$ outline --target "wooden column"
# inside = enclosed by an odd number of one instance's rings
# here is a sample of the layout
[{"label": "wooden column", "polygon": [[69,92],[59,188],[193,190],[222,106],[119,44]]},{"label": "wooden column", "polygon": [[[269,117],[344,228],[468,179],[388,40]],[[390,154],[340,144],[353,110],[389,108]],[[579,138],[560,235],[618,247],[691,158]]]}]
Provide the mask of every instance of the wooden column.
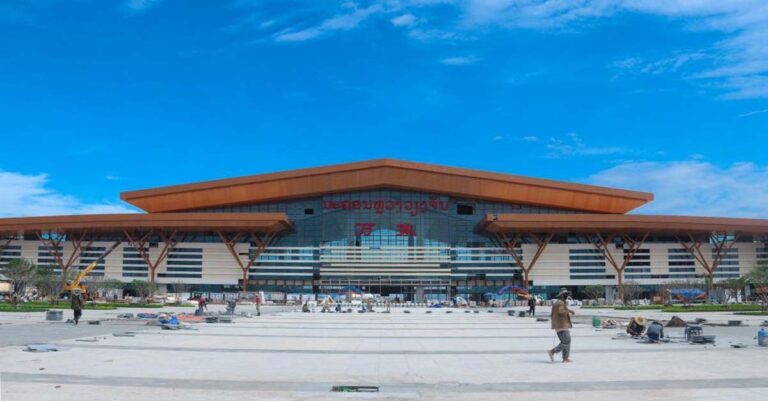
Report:
[{"label": "wooden column", "polygon": [[[259,234],[255,232],[245,233],[241,232],[232,234],[223,232],[217,232],[217,233],[240,268],[242,275],[242,292],[245,293],[248,291],[249,279],[249,271],[257,259],[274,240],[278,234],[273,232]],[[244,262],[236,250],[236,246],[239,241],[246,238],[257,246],[253,253],[249,253],[247,261]]]},{"label": "wooden column", "polygon": [[706,239],[713,244],[714,257],[710,260],[702,249],[703,240],[695,238],[692,233],[688,233],[687,239],[682,239],[677,237],[678,241],[686,250],[692,254],[705,270],[707,278],[707,299],[709,298],[709,294],[713,288],[714,275],[724,258],[737,242],[739,235],[734,233],[732,240],[728,240],[728,233],[711,233],[707,235]]},{"label": "wooden column", "polygon": [[[61,246],[63,239],[61,236],[63,234],[56,232],[47,232],[48,238],[44,238],[43,232],[35,232],[36,235],[42,244],[54,258],[54,262],[61,270],[63,276],[65,275],[68,268],[68,266],[65,266],[62,258],[63,250],[63,246],[60,252],[58,248]],[[54,234],[58,237],[54,239],[52,236]]]},{"label": "wooden column", "polygon": [[[552,240],[554,233],[549,233],[542,235],[531,233],[519,233],[510,239],[503,233],[496,233],[496,239],[513,259],[523,274],[524,288],[528,289],[530,272],[533,268],[547,246]],[[521,254],[520,256],[515,249],[518,245],[522,246],[524,235],[527,235],[531,242],[537,245],[537,249],[527,266]]]},{"label": "wooden column", "polygon": [[[49,232],[46,239],[42,232],[35,232],[38,238],[49,253],[53,255],[55,264],[61,269],[62,284],[66,282],[66,277],[69,270],[79,259],[83,249],[91,245],[93,241],[85,241],[85,237],[87,236],[87,232],[83,231],[77,235],[75,233],[59,232]],[[64,261],[64,249],[63,244],[67,242],[72,244],[72,251],[68,258]],[[57,238],[53,239],[52,234],[56,234]],[[57,250],[61,246],[61,251]]]},{"label": "wooden column", "polygon": [[[86,241],[84,239],[87,233],[83,232],[78,236],[66,234],[66,239],[72,244],[73,250],[66,262],[67,269],[79,261],[81,255],[84,249],[89,247],[93,242],[92,240]],[[82,244],[85,242],[85,245]]]},{"label": "wooden column", "polygon": [[[136,248],[139,254],[148,266],[150,283],[154,284],[156,277],[156,271],[162,261],[166,259],[170,251],[175,246],[177,242],[175,238],[177,231],[174,230],[169,233],[161,230],[150,230],[142,235],[124,230],[126,238],[132,247]],[[163,243],[163,246],[155,259],[151,259],[149,249],[144,249],[152,236],[158,236]]]},{"label": "wooden column", "polygon": [[2,241],[0,244],[0,255],[2,255],[2,253],[10,244],[13,241],[14,237],[10,236],[6,239],[2,240]]},{"label": "wooden column", "polygon": [[[619,235],[622,240],[622,260],[620,264],[611,252],[609,247],[618,234],[609,234],[605,237],[599,232],[595,234],[595,240],[590,242],[600,251],[604,258],[614,269],[616,274],[619,298],[623,303],[624,299],[623,278],[625,270],[647,238],[649,234],[648,232],[634,236],[623,234]],[[626,249],[627,253],[623,253]]]}]

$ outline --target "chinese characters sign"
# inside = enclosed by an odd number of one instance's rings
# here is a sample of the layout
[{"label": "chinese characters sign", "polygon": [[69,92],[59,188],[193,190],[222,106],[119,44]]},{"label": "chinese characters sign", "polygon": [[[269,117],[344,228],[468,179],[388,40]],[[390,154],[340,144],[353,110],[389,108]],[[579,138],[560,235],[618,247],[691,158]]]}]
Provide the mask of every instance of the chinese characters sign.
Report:
[{"label": "chinese characters sign", "polygon": [[[374,223],[355,223],[355,236],[371,236],[374,228],[377,225]],[[397,229],[397,236],[416,236],[416,231],[413,225],[408,223],[400,223],[396,225]]]}]

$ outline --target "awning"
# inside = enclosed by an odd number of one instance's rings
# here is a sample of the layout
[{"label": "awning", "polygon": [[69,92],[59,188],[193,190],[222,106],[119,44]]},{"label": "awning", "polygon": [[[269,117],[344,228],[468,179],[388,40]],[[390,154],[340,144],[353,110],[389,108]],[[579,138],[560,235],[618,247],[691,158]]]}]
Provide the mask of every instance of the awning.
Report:
[{"label": "awning", "polygon": [[593,232],[597,231],[634,232],[704,233],[719,232],[755,234],[768,234],[768,220],[758,219],[680,216],[650,215],[583,214],[487,214],[478,225],[478,230],[482,232],[495,233],[538,232]]},{"label": "awning", "polygon": [[137,214],[108,214],[86,215],[52,216],[13,218],[6,218],[0,219],[0,235],[22,235],[28,233],[53,232],[119,232],[123,230],[141,230],[164,229],[186,232],[229,231],[279,232],[292,228],[286,213],[161,213]]}]

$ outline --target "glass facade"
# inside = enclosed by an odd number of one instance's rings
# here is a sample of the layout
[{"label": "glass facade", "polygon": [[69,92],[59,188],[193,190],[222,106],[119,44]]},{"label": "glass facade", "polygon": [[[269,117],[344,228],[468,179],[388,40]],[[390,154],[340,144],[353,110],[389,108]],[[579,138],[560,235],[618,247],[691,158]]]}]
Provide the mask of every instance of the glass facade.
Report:
[{"label": "glass facade", "polygon": [[376,287],[396,286],[421,287],[428,294],[456,283],[471,280],[480,280],[491,289],[510,284],[519,277],[519,269],[510,256],[489,237],[477,232],[476,226],[484,215],[490,213],[569,213],[563,210],[452,197],[447,195],[390,189],[331,194],[306,199],[199,210],[203,212],[285,212],[293,225],[293,230],[283,235],[259,257],[250,272],[250,277],[264,284],[271,284],[275,280],[304,280],[330,288],[351,284]]},{"label": "glass facade", "polygon": [[475,227],[482,216],[488,213],[568,213],[568,211],[547,208],[456,198],[444,195],[389,189],[331,194],[320,197],[289,201],[224,207],[200,210],[206,212],[285,212],[294,225],[295,231],[281,237],[276,246],[416,246],[422,247],[457,246],[473,247],[494,246],[488,237],[475,232]]}]

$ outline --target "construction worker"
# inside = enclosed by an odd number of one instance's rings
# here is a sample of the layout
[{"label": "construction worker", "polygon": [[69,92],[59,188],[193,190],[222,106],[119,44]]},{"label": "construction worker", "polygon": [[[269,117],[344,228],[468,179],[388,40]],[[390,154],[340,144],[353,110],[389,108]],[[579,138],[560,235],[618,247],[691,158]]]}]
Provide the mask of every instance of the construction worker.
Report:
[{"label": "construction worker", "polygon": [[570,330],[572,328],[571,315],[576,313],[569,309],[566,303],[569,294],[566,288],[562,288],[557,295],[557,301],[553,304],[551,312],[551,328],[556,331],[557,336],[560,342],[556,347],[546,352],[553,363],[555,354],[562,352],[562,358],[564,363],[569,363],[573,361],[569,358],[571,341]]},{"label": "construction worker", "polygon": [[628,334],[629,334],[633,337],[637,337],[641,336],[645,330],[646,323],[646,319],[641,316],[635,316],[629,323],[626,330]]},{"label": "construction worker", "polygon": [[71,302],[71,307],[73,311],[74,317],[74,324],[77,325],[82,315],[83,302],[79,291],[77,291],[72,293]]},{"label": "construction worker", "polygon": [[657,343],[664,337],[663,326],[659,321],[653,321],[648,328],[646,334],[650,342]]},{"label": "construction worker", "polygon": [[531,295],[529,295],[528,303],[529,309],[528,314],[531,316],[535,316],[536,303],[537,303],[535,296]]}]

